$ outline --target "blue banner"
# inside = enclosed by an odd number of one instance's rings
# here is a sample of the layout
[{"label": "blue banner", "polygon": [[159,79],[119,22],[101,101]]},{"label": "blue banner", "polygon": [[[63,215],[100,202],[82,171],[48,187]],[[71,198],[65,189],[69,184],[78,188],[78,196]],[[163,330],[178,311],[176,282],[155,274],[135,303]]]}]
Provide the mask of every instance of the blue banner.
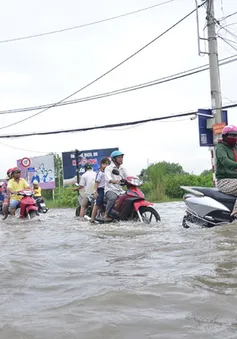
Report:
[{"label": "blue banner", "polygon": [[[79,171],[80,175],[84,173],[85,172],[84,168],[85,164],[89,163],[90,164],[92,165],[94,171],[97,171],[99,168],[101,159],[105,157],[110,157],[110,154],[114,151],[119,149],[117,148],[110,148],[106,149],[101,149],[87,150],[79,151],[79,156],[78,160],[79,164]],[[63,167],[63,171],[64,179],[70,179],[76,176],[76,162],[75,151],[70,151],[72,152],[63,152],[62,155]]]}]

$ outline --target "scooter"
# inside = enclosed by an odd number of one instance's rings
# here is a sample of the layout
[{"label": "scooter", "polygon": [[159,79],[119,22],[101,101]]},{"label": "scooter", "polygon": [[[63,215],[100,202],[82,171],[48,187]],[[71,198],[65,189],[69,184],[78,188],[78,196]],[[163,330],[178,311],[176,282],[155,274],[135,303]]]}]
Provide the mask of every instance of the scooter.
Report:
[{"label": "scooter", "polygon": [[46,205],[43,198],[41,197],[34,197],[36,204],[39,213],[47,213],[48,209],[46,206]]},{"label": "scooter", "polygon": [[[127,221],[139,221],[143,223],[149,224],[153,222],[157,222],[161,220],[159,213],[155,210],[153,203],[146,201],[143,192],[139,188],[143,183],[138,177],[130,176],[125,179],[121,179],[118,169],[113,169],[112,173],[117,176],[117,179],[120,180],[120,184],[127,187],[127,191],[123,194],[120,195],[116,201],[115,206],[111,213],[112,221],[118,220]],[[100,223],[104,223],[103,218],[96,218],[95,220]],[[106,205],[106,201],[105,200],[104,209]]]},{"label": "scooter", "polygon": [[189,193],[184,195],[184,201],[187,207],[185,216],[184,216],[182,224],[183,228],[189,228],[191,224],[195,224],[204,227],[209,227],[219,226],[231,223],[234,220],[231,216],[231,212],[234,206],[236,200],[235,196],[222,193],[217,188],[195,187],[183,186],[179,186],[184,190]]},{"label": "scooter", "polygon": [[20,203],[20,218],[22,219],[27,218],[31,219],[38,215],[39,215],[37,205],[36,207],[36,203],[33,197],[34,193],[34,191],[30,190],[22,190],[17,193],[17,194],[23,196]]}]

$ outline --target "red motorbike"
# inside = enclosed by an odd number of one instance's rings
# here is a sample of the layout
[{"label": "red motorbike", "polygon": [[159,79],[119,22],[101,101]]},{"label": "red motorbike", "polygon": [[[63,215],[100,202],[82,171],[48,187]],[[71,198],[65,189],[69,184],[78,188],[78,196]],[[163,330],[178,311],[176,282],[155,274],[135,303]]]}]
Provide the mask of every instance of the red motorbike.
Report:
[{"label": "red motorbike", "polygon": [[36,207],[36,203],[33,197],[34,193],[32,190],[22,190],[18,192],[18,196],[19,195],[23,196],[20,203],[20,218],[25,219],[23,218],[27,218],[31,219],[38,215],[39,215],[37,205]]},{"label": "red motorbike", "polygon": [[[149,224],[160,221],[161,219],[158,212],[153,208],[154,204],[146,201],[143,193],[138,187],[144,183],[137,177],[130,176],[125,179],[121,179],[121,185],[126,186],[128,190],[124,194],[120,195],[116,201],[114,208],[111,213],[112,220],[122,220],[139,221],[143,223]],[[119,176],[119,170],[114,169],[112,173]],[[103,222],[103,219],[99,218],[95,218],[99,223]]]}]

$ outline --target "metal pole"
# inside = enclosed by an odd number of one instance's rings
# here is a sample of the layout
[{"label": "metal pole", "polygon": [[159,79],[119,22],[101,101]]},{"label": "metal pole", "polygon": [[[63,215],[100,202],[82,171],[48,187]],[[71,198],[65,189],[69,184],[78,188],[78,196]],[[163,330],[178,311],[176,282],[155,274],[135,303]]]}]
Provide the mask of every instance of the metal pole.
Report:
[{"label": "metal pole", "polygon": [[[207,0],[207,7],[206,14],[208,37],[208,44],[209,66],[210,79],[211,99],[212,112],[215,118],[209,119],[207,127],[211,128],[214,123],[222,123],[222,102],[220,80],[219,65],[218,54],[218,50],[216,32],[216,22],[214,10],[214,0]],[[213,173],[213,186],[216,186],[215,167],[215,152],[213,148],[211,148],[212,169]],[[216,135],[215,136],[213,132],[213,141],[214,147],[217,143],[218,139],[221,135]]]},{"label": "metal pole", "polygon": [[212,109],[214,117],[214,123],[222,123],[222,113],[221,115],[222,107],[222,102],[220,82],[219,64],[218,57],[218,50],[216,32],[216,21],[214,13],[214,0],[207,0],[207,21],[208,39],[209,63],[210,71],[209,69],[210,77],[211,97],[212,105]]},{"label": "metal pole", "polygon": [[[78,149],[75,150],[76,167],[77,183],[78,185],[79,183],[80,178],[79,173],[79,155],[80,153]],[[78,196],[79,194],[79,189],[78,191]]]}]

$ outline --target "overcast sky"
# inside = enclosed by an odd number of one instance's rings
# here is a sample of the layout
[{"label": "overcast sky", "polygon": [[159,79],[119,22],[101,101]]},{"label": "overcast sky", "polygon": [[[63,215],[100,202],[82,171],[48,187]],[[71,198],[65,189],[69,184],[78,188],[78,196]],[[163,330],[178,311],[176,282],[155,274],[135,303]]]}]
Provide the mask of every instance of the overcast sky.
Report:
[{"label": "overcast sky", "polygon": [[[57,102],[93,80],[127,57],[180,19],[195,7],[195,0],[175,0],[167,4],[129,16],[79,29],[37,38],[0,44],[0,110],[17,108]],[[41,155],[45,153],[69,151],[77,148],[81,150],[117,147],[125,153],[124,164],[130,174],[137,174],[150,163],[161,161],[178,162],[183,166],[184,170],[198,174],[205,169],[211,168],[210,154],[207,147],[199,147],[198,130],[198,122],[188,117],[144,124],[138,126],[86,132],[12,139],[0,139],[0,150],[1,158],[0,177],[4,177],[7,168],[14,166],[18,158]],[[46,112],[15,126],[0,130],[0,134],[7,134],[75,128],[145,119],[209,107],[211,102],[210,96],[209,73],[204,72],[197,75],[136,91],[107,98],[50,109]],[[65,28],[103,19],[160,3],[166,0],[66,0],[35,1],[25,0],[10,0],[1,3],[0,20],[0,41]],[[197,44],[196,17],[195,13],[186,20],[129,61],[104,78],[73,97],[74,99],[125,87],[156,79],[208,63],[208,56],[198,57]],[[237,100],[236,88],[237,70],[236,63],[221,66],[221,85],[224,104]],[[237,11],[237,0],[216,0],[216,17],[220,18]],[[35,112],[0,115],[0,128],[31,115]],[[237,54],[237,52],[219,39],[219,59]],[[222,25],[232,24],[227,28],[237,35],[237,14],[223,21]],[[237,124],[236,109],[230,109],[229,114],[229,123]],[[200,30],[203,31],[205,20],[205,8],[199,10],[200,22]],[[222,30],[220,34],[233,41],[233,46],[237,47],[237,39]]]}]

